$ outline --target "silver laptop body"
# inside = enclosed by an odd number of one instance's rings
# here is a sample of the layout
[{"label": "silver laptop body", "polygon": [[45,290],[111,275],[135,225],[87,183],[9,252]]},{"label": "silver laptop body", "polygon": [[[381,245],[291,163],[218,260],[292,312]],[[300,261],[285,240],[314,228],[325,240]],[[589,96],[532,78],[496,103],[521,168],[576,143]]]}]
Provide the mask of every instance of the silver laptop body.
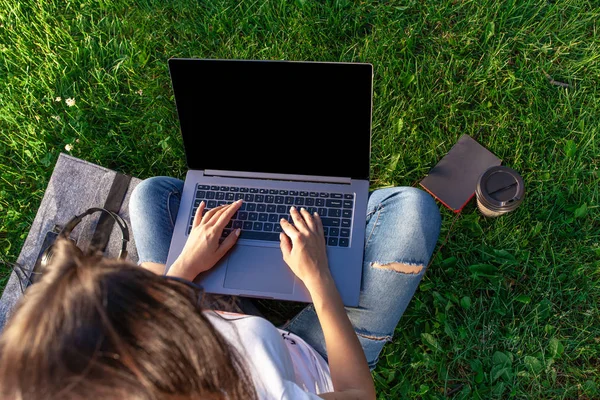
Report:
[{"label": "silver laptop body", "polygon": [[[361,284],[369,179],[373,65],[360,63],[339,63],[236,60],[170,59],[169,66],[189,170],[186,177],[167,262],[169,268],[185,246],[195,209],[201,200],[215,206],[242,198],[245,209],[238,212],[228,228],[242,227],[242,233],[233,249],[211,270],[195,279],[207,292],[242,296],[306,302],[311,302],[308,290],[283,261],[278,238],[278,217],[289,216],[289,206],[317,211],[325,222],[328,259],[332,274],[345,306],[357,306]],[[334,172],[333,176],[320,175],[320,171]]]}]

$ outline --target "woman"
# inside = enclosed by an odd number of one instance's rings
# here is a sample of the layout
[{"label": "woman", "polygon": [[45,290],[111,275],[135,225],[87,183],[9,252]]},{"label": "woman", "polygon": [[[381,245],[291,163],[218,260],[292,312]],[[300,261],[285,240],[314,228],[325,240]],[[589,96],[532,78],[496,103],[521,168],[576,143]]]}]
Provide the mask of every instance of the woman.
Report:
[{"label": "woman", "polygon": [[418,286],[437,242],[440,224],[439,210],[431,196],[415,188],[390,188],[373,191],[369,199],[362,286],[359,307],[345,309],[329,272],[322,226],[319,216],[303,210],[291,209],[292,224],[282,219],[281,250],[285,261],[307,288],[313,301],[280,330],[261,317],[202,309],[197,301],[201,292],[191,282],[198,274],[211,268],[237,241],[235,233],[220,242],[221,232],[242,203],[228,204],[203,213],[205,206],[201,204],[193,223],[193,229],[179,258],[163,276],[171,236],[183,186],[180,180],[157,176],[144,181],[135,188],[130,204],[132,227],[142,268],[96,256],[77,257],[66,240],[59,244],[59,256],[40,282],[30,288],[0,339],[0,392],[2,398],[31,399],[129,398],[134,399],[245,399],[261,398],[292,399],[374,399],[375,392],[370,370],[374,369],[384,344],[392,338],[395,327]]}]

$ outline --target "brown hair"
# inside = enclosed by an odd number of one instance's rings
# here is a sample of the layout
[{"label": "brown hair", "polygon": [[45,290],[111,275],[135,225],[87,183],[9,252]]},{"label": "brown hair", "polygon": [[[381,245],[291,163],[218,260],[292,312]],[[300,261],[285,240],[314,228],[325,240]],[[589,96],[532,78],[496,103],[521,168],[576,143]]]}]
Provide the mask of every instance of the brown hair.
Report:
[{"label": "brown hair", "polygon": [[221,337],[201,311],[199,304],[201,291],[181,281],[167,279],[128,262],[106,259],[99,255],[77,255],[71,241],[60,239],[56,243],[56,255],[40,280],[28,289],[0,338],[0,397],[4,399],[75,399],[98,398],[139,399],[253,399],[257,397],[253,384],[238,353]]}]

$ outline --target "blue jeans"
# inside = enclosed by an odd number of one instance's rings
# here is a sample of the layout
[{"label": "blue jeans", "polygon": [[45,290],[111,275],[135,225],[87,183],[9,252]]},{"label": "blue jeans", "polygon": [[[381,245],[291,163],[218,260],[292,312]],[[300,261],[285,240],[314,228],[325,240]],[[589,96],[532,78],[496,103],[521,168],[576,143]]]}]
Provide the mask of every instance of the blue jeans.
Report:
[{"label": "blue jeans", "polygon": [[[355,308],[345,308],[365,353],[369,366],[373,370],[377,364],[379,355],[386,342],[391,341],[395,328],[413,296],[422,278],[437,243],[441,221],[438,206],[430,195],[420,189],[409,187],[396,187],[376,190],[370,194],[367,211],[365,249],[359,306]],[[166,177],[154,177],[143,181],[135,188],[130,201],[131,224],[139,256],[139,263],[148,261],[165,264],[176,218],[183,185],[182,180]],[[301,337],[327,360],[325,342],[319,321],[313,306],[309,304],[282,328]]]}]

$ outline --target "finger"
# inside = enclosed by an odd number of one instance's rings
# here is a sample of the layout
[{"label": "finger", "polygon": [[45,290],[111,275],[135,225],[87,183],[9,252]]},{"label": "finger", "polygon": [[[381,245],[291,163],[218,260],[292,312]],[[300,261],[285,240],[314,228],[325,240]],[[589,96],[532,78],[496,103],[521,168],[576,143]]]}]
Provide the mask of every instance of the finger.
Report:
[{"label": "finger", "polygon": [[202,222],[206,224],[207,223],[213,218],[213,216],[225,207],[228,205],[222,205],[220,206],[219,206],[209,210],[204,216],[204,219],[203,217]]},{"label": "finger", "polygon": [[218,213],[218,215],[215,215],[215,219],[218,218],[215,223],[215,226],[219,226],[221,225],[224,227],[231,219],[234,214],[238,211],[242,204],[242,200],[240,199],[229,205],[229,207],[225,208]]},{"label": "finger", "polygon": [[316,227],[316,231],[323,237],[324,237],[324,231],[322,221],[318,213],[316,211],[313,216],[314,217],[313,219],[315,223]]},{"label": "finger", "polygon": [[280,219],[280,224],[283,230],[288,237],[293,241],[298,236],[298,232],[297,228],[284,219]]},{"label": "finger", "polygon": [[290,209],[290,213],[294,222],[294,224],[298,230],[299,231],[306,232],[308,229],[305,222],[303,217],[300,213],[296,208],[292,206]]},{"label": "finger", "polygon": [[292,243],[290,239],[285,233],[281,232],[280,235],[280,247],[283,254],[283,258],[285,259],[290,254],[292,247]]},{"label": "finger", "polygon": [[226,254],[234,245],[237,241],[239,237],[241,231],[239,228],[231,232],[231,234],[226,237],[220,245],[217,251],[217,253],[219,257],[220,258]]},{"label": "finger", "polygon": [[316,227],[312,217],[310,213],[303,207],[299,210],[304,219],[306,225],[310,231],[314,232]]},{"label": "finger", "polygon": [[232,203],[228,204],[225,204],[221,206],[218,207],[215,212],[211,216],[210,221],[205,221],[210,224],[216,226],[219,222],[220,217],[229,209],[236,203]]},{"label": "finger", "polygon": [[194,228],[199,225],[202,219],[202,215],[206,205],[205,201],[201,201],[201,202],[198,207],[197,211],[194,218],[193,224],[193,228]]}]

